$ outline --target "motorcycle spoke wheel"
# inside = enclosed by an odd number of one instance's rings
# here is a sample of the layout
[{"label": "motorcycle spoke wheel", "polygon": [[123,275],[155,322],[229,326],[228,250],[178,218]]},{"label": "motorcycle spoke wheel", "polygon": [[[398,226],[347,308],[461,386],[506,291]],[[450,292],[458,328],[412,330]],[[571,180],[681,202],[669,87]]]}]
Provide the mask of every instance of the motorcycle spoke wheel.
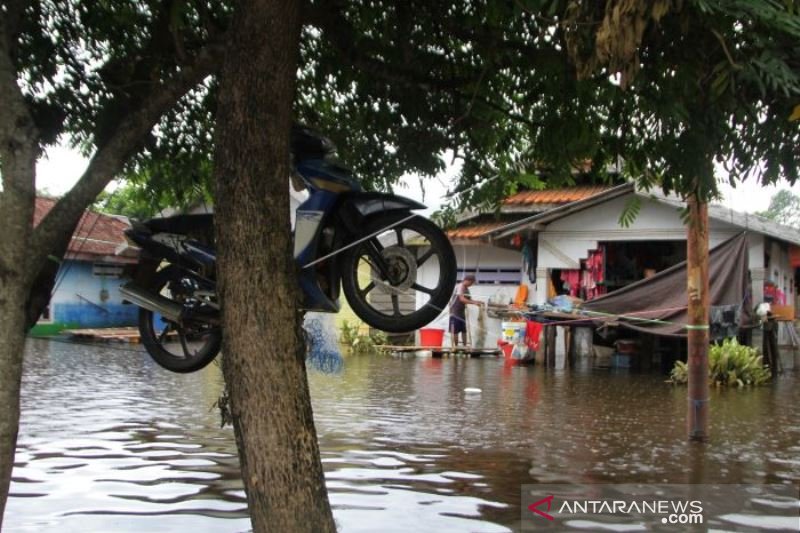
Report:
[{"label": "motorcycle spoke wheel", "polygon": [[[142,342],[150,355],[159,365],[174,372],[184,373],[196,371],[206,366],[216,357],[221,345],[221,331],[219,327],[201,323],[178,324],[146,309],[140,309],[139,320],[139,329]],[[175,267],[168,267],[157,274],[151,289],[164,297],[182,303],[187,301],[187,297],[191,297],[191,292],[185,289],[192,284],[191,276],[179,273]]]},{"label": "motorcycle spoke wheel", "polygon": [[381,217],[368,224],[366,230],[372,237],[360,245],[353,247],[345,257],[343,267],[343,289],[350,305],[359,317],[373,327],[391,332],[405,332],[424,326],[445,309],[455,284],[456,270],[455,257],[447,237],[435,224],[421,217],[415,217],[397,222],[396,214],[394,218]]}]

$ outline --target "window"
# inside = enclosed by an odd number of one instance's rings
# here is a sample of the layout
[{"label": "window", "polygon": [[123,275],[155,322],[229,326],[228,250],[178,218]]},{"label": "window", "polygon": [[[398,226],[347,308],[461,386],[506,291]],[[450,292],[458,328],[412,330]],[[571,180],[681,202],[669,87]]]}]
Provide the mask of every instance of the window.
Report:
[{"label": "window", "polygon": [[518,285],[522,282],[522,277],[520,268],[502,268],[482,267],[479,269],[458,269],[457,277],[460,282],[465,276],[469,274],[475,275],[477,285]]},{"label": "window", "polygon": [[93,275],[97,277],[111,277],[118,278],[122,276],[123,270],[123,265],[116,264],[102,263],[93,263]]}]

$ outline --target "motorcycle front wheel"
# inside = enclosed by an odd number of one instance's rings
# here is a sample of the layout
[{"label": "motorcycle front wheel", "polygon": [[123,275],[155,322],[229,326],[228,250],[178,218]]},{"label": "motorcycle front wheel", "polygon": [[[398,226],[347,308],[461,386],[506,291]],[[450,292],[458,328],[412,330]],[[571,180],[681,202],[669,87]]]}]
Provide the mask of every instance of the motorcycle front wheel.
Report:
[{"label": "motorcycle front wheel", "polygon": [[[141,340],[148,353],[156,363],[168,370],[178,373],[189,373],[202,369],[214,359],[220,350],[222,337],[220,327],[199,320],[187,321],[181,324],[168,320],[155,312],[140,308],[139,313],[139,329]],[[193,291],[196,281],[190,273],[180,271],[177,267],[168,266],[157,273],[149,289],[154,292],[187,307],[197,308],[199,304],[193,297]]]},{"label": "motorcycle front wheel", "polygon": [[344,252],[342,263],[342,288],[348,302],[357,316],[370,326],[391,333],[404,333],[424,327],[445,310],[454,289],[457,273],[456,259],[451,245],[445,233],[432,222],[420,216],[406,212],[378,216],[367,222],[361,238],[368,238]]}]

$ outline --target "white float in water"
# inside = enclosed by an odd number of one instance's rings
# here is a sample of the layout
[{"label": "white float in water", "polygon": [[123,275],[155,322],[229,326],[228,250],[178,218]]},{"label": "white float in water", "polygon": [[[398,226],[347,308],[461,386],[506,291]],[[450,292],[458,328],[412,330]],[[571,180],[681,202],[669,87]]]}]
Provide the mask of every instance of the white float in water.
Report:
[{"label": "white float in water", "polygon": [[466,393],[480,393],[483,391],[479,388],[476,388],[468,387],[464,389],[465,394]]}]

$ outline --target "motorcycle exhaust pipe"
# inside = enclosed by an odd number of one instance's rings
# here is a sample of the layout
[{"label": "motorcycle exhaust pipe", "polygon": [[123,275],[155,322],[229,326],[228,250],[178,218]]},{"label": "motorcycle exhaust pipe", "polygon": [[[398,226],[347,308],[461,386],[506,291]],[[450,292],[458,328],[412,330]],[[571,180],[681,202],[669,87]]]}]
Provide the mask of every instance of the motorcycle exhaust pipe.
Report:
[{"label": "motorcycle exhaust pipe", "polygon": [[176,322],[180,322],[184,310],[183,306],[158,294],[143,288],[132,282],[124,285],[119,288],[120,293],[123,295],[124,299],[138,306],[153,312],[159,313],[169,320]]}]

